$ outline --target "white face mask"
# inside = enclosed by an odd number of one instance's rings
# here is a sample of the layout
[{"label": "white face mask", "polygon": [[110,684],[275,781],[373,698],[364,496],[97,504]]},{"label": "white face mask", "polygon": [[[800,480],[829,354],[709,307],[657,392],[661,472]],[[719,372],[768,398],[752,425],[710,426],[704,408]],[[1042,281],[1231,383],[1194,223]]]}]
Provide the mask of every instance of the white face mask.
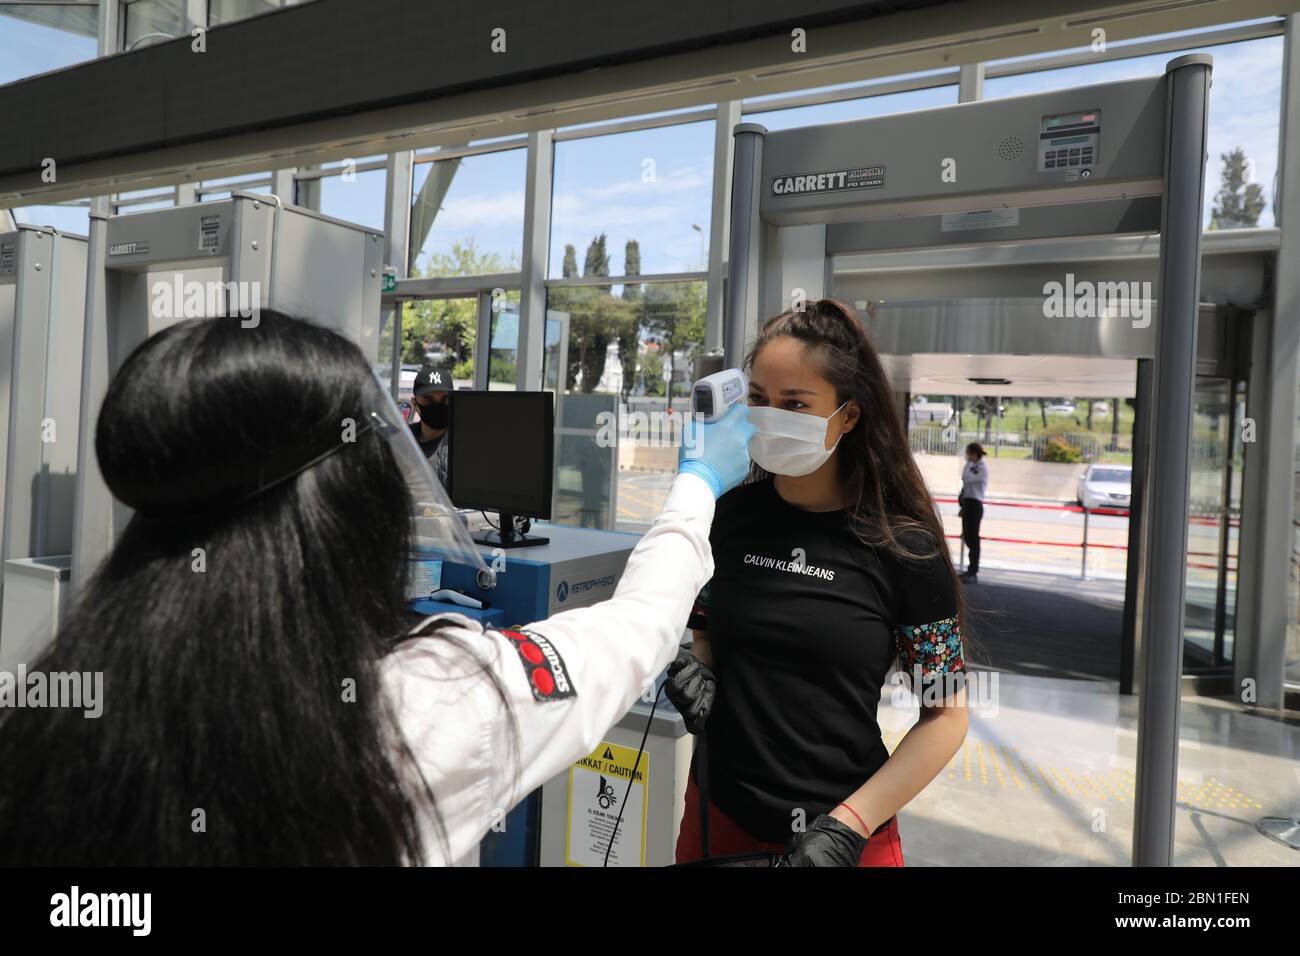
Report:
[{"label": "white face mask", "polygon": [[825,448],[825,439],[829,420],[846,406],[846,401],[830,415],[824,418],[794,411],[766,406],[750,406],[748,419],[758,431],[749,442],[750,455],[761,468],[773,474],[795,477],[807,475],[818,469],[831,457],[839,443],[829,449]]}]

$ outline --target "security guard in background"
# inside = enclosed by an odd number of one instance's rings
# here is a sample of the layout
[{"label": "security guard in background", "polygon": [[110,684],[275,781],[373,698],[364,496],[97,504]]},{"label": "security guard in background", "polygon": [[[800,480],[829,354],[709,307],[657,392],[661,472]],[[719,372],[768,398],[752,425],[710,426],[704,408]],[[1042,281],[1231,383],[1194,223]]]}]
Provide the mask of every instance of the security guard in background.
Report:
[{"label": "security guard in background", "polygon": [[439,482],[445,487],[447,483],[448,451],[449,442],[446,438],[450,420],[450,394],[454,386],[450,366],[426,363],[421,368],[414,382],[412,391],[414,404],[420,420],[409,425],[413,436],[433,466]]}]

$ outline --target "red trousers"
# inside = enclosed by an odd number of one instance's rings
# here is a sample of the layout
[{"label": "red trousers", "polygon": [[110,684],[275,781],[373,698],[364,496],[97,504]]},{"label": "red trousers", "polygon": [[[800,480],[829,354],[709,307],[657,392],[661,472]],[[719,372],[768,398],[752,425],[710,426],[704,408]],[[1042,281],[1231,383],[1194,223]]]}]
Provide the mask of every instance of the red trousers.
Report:
[{"label": "red trousers", "polygon": [[[710,856],[721,856],[761,852],[781,852],[785,845],[761,841],[746,832],[710,802],[708,809]],[[676,848],[676,862],[683,863],[702,859],[700,827],[700,797],[693,774],[689,776],[685,799],[685,808]],[[858,867],[900,867],[904,865],[896,815],[871,836],[858,862]]]}]

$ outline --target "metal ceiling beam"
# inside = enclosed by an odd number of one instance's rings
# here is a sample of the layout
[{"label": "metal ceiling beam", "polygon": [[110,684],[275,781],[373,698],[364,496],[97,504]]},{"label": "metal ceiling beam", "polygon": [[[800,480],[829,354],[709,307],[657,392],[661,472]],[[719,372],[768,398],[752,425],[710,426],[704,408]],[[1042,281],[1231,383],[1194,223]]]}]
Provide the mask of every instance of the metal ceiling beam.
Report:
[{"label": "metal ceiling beam", "polygon": [[[29,204],[201,179],[217,169],[228,175],[478,139],[837,84],[1089,45],[1098,26],[1114,41],[1300,10],[1300,0],[1156,0],[1110,5],[1078,0],[964,0],[943,5],[943,17],[902,0],[881,4],[814,3],[814,12],[793,16],[780,0],[721,6],[725,16],[695,2],[616,7],[617,25],[598,18],[585,2],[579,16],[565,18],[562,4],[523,4],[509,17],[475,7],[427,7],[437,12],[420,21],[425,5],[376,0],[366,4],[319,1],[208,31],[208,53],[191,54],[187,38],[0,87],[0,113],[10,118],[0,155],[0,206]],[[489,34],[499,20],[507,30],[508,53],[497,59],[466,48],[465,35]],[[791,52],[790,24],[808,24],[808,53]],[[42,183],[39,164],[45,156],[60,159],[58,183]],[[818,30],[818,24],[855,11],[858,18]],[[645,24],[628,22],[628,10],[643,9]],[[365,71],[339,69],[346,63],[365,63]],[[564,25],[564,42],[556,43],[557,23]]]}]

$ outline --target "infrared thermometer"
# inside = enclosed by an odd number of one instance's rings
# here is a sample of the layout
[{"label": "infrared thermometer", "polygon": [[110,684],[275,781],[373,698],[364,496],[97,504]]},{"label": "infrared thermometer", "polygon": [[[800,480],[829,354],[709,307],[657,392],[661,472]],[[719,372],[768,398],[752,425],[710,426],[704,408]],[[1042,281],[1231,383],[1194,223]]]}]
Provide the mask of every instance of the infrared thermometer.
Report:
[{"label": "infrared thermometer", "polygon": [[711,374],[699,380],[694,384],[692,392],[693,411],[700,420],[706,423],[713,422],[722,417],[732,405],[745,400],[747,396],[748,382],[744,372],[736,367]]}]

